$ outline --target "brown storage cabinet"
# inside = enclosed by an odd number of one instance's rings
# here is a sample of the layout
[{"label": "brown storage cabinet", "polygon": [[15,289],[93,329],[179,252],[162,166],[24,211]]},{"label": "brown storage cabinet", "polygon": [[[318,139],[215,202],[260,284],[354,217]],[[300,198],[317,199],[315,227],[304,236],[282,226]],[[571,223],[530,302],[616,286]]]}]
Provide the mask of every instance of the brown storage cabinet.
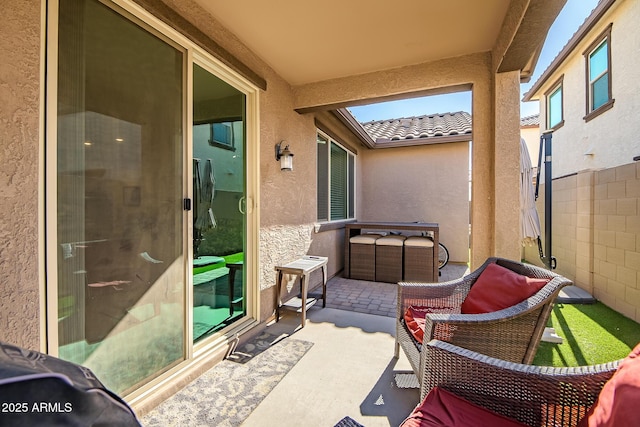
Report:
[{"label": "brown storage cabinet", "polygon": [[403,243],[406,237],[401,235],[389,235],[380,238],[375,241],[375,281],[380,282],[385,282],[396,283],[402,281],[403,273]]},{"label": "brown storage cabinet", "polygon": [[381,236],[378,234],[361,234],[350,238],[350,251],[349,278],[360,280],[375,281],[375,271],[376,249],[375,243]]}]

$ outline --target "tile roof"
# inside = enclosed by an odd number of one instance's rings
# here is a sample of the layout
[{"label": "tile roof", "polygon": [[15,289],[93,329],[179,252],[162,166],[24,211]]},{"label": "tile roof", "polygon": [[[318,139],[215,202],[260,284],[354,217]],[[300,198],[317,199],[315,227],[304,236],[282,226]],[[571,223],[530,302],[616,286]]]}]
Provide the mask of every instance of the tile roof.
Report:
[{"label": "tile roof", "polygon": [[426,115],[404,118],[373,121],[360,124],[375,142],[405,141],[415,139],[429,139],[433,138],[472,134],[472,119],[468,112],[460,112]]},{"label": "tile roof", "polygon": [[539,118],[539,114],[535,114],[533,115],[527,116],[520,119],[520,125],[521,127],[532,126],[539,126],[540,122]]}]

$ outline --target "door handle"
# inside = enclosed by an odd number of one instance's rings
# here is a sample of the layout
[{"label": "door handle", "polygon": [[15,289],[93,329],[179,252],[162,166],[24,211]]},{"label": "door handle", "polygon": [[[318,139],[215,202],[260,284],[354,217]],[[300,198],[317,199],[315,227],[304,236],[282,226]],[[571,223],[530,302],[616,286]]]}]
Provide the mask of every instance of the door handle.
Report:
[{"label": "door handle", "polygon": [[243,196],[239,199],[238,204],[238,209],[241,214],[245,215],[246,213],[246,198],[247,197]]}]

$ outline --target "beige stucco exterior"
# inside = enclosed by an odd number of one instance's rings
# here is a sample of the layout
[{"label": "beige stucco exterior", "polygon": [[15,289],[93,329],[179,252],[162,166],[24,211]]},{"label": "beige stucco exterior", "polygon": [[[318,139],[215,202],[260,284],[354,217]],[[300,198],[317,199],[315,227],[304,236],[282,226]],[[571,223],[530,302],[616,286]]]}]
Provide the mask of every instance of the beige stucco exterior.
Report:
[{"label": "beige stucco exterior", "polygon": [[[491,55],[487,53],[462,57],[348,78],[305,85],[294,88],[297,109],[301,111],[314,111],[324,108],[340,106],[368,99],[378,99],[382,97],[426,91],[444,87],[471,87],[473,92],[472,109],[473,122],[472,169],[472,214],[471,263],[475,266],[479,265],[491,254],[499,254],[508,258],[518,258],[517,238],[513,240],[513,232],[517,230],[518,196],[510,190],[500,193],[505,199],[499,201],[501,209],[493,210],[499,193],[494,187],[496,178],[505,179],[509,177],[514,178],[519,175],[518,160],[510,164],[510,157],[513,151],[519,152],[519,116],[512,113],[519,112],[519,102],[506,102],[512,96],[519,97],[519,80],[512,75],[502,78],[500,89],[495,86],[494,76],[491,72]],[[496,234],[503,230],[512,236],[496,239]],[[500,151],[496,151],[496,143],[500,144]],[[497,99],[501,99],[500,103],[493,103]]]},{"label": "beige stucco exterior", "polygon": [[[584,170],[594,170],[613,167],[629,163],[640,153],[640,142],[638,138],[637,109],[640,102],[640,94],[637,89],[637,82],[640,77],[640,70],[638,66],[637,53],[640,37],[637,30],[637,23],[640,18],[640,5],[637,1],[617,0],[557,68],[554,72],[545,77],[540,87],[530,94],[531,100],[540,100],[540,129],[544,131],[548,127],[545,119],[547,112],[545,94],[562,76],[564,125],[553,132],[553,176],[558,177]],[[585,61],[584,52],[597,37],[612,23],[611,46],[611,61],[612,95],[615,102],[611,109],[585,122],[586,108]]]},{"label": "beige stucco exterior", "polygon": [[2,171],[0,175],[0,235],[3,242],[0,259],[0,339],[39,350],[43,337],[41,327],[43,319],[41,283],[45,283],[40,265],[42,261],[43,235],[40,221],[44,214],[42,202],[44,195],[41,190],[43,181],[41,163],[43,156],[41,144],[41,108],[42,26],[40,1],[23,2],[17,7],[4,8],[3,24],[0,28],[0,48],[3,58],[0,67],[0,129]]},{"label": "beige stucco exterior", "polygon": [[449,251],[451,262],[468,262],[469,235],[468,231],[469,217],[469,143],[465,142],[440,144],[392,149],[381,149],[364,152],[359,157],[359,165],[362,172],[359,176],[358,218],[365,221],[435,222],[439,224],[439,237]]},{"label": "beige stucco exterior", "polygon": [[[463,143],[386,150],[366,151],[353,134],[326,111],[339,106],[445,88],[471,88],[473,118],[471,224],[471,267],[478,267],[487,257],[496,255],[516,259],[520,257],[517,197],[519,137],[519,71],[510,69],[498,74],[495,67],[506,67],[498,58],[509,56],[510,43],[522,17],[515,9],[508,13],[493,51],[485,51],[447,59],[293,87],[261,58],[260,53],[251,51],[233,34],[195,3],[176,0],[165,0],[161,3],[150,0],[141,4],[165,4],[171,12],[199,31],[198,35],[213,41],[254,74],[264,80],[265,86],[259,93],[259,154],[259,191],[252,207],[259,212],[257,284],[260,302],[259,323],[273,317],[275,276],[274,265],[310,253],[329,256],[329,276],[337,274],[343,269],[343,228],[325,229],[316,223],[316,130],[319,123],[357,153],[358,183],[358,213],[361,220],[424,220],[441,222],[442,238],[450,249],[453,261],[466,261],[466,239],[469,221],[467,144]],[[0,114],[2,149],[0,228],[3,244],[0,264],[0,339],[28,348],[46,350],[48,337],[45,322],[46,301],[45,286],[47,281],[44,218],[54,213],[45,211],[44,160],[46,144],[44,126],[44,2],[33,0],[14,3],[3,9],[3,24],[0,28]],[[397,176],[410,160],[410,174],[430,183],[426,188],[414,188],[414,194],[431,200],[418,204],[419,214],[392,217],[377,204],[401,202],[385,199],[373,187],[384,172]],[[295,156],[293,172],[282,172],[274,158],[274,144],[286,140]],[[455,174],[442,174],[423,166],[435,164],[455,170]],[[455,199],[443,200],[443,188],[456,194]],[[549,25],[556,12],[543,14]],[[417,162],[414,153],[420,153],[425,162]]]}]

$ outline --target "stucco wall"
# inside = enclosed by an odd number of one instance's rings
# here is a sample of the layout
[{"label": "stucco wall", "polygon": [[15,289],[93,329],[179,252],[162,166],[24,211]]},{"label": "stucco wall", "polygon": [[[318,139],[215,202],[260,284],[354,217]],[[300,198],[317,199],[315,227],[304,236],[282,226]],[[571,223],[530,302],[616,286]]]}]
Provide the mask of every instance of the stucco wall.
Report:
[{"label": "stucco wall", "polygon": [[[578,174],[553,180],[552,221],[552,255],[557,258],[557,272],[573,280],[576,285],[592,293],[594,297],[628,317],[640,322],[640,162],[596,171],[584,171]],[[526,247],[523,255],[529,261],[541,265],[535,247]],[[539,213],[544,211],[544,185],[537,203]]]},{"label": "stucco wall", "polygon": [[520,119],[511,113],[519,110],[520,77],[519,72],[510,72],[496,75],[495,108],[497,119],[495,123],[495,139],[494,153],[495,163],[494,194],[496,208],[494,212],[495,235],[494,254],[498,256],[510,259],[518,259],[521,247],[519,237],[514,234],[514,230],[519,230],[520,224],[519,186],[514,185],[513,177],[520,177]]},{"label": "stucco wall", "polygon": [[[637,83],[640,78],[640,67],[638,67],[638,46],[640,46],[640,33],[637,29],[637,23],[640,19],[640,1],[617,1],[598,24],[574,51],[571,57],[549,79],[539,92],[544,94],[563,73],[563,99],[564,125],[553,133],[553,173],[555,177],[569,174],[580,170],[610,168],[631,162],[634,156],[640,155],[640,140],[638,136],[640,125],[637,119],[637,112],[640,107],[640,93],[637,89]],[[585,61],[583,52],[602,32],[613,21],[611,40],[611,61],[612,95],[615,100],[613,108],[587,122],[583,118],[586,113]],[[540,110],[540,117],[544,118],[546,114],[545,98],[541,95]],[[546,129],[546,123],[541,118],[541,129]]]},{"label": "stucco wall", "polygon": [[359,155],[359,165],[362,171],[358,183],[360,191],[357,208],[358,218],[364,221],[435,222],[440,224],[440,239],[450,251],[450,261],[468,263],[469,253],[469,143],[465,142],[452,143],[390,149],[370,150]]},{"label": "stucco wall", "polygon": [[40,310],[38,250],[39,246],[39,194],[38,189],[40,148],[39,144],[40,62],[41,13],[39,1],[3,3],[3,16],[0,28],[0,50],[2,57],[0,64],[0,161],[2,165],[0,176],[0,306],[0,339],[33,349],[40,349]]}]

